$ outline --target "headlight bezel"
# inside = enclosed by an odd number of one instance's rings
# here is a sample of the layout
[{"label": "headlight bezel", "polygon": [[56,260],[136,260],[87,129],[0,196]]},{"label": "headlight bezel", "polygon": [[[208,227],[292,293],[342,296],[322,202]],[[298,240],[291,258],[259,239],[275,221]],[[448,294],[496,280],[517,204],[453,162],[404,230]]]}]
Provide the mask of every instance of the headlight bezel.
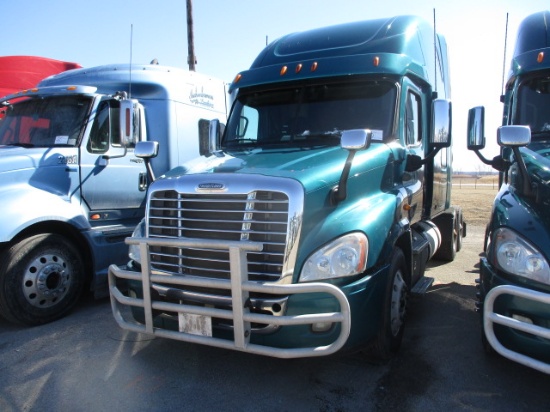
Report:
[{"label": "headlight bezel", "polygon": [[512,229],[505,227],[501,227],[494,231],[491,237],[491,241],[488,249],[490,260],[498,269],[508,274],[520,277],[520,278],[541,283],[545,285],[550,285],[550,266],[544,255],[530,242]]},{"label": "headlight bezel", "polygon": [[313,252],[305,261],[299,276],[299,282],[306,282],[319,281],[349,277],[362,273],[366,270],[366,266],[368,257],[368,237],[362,232],[352,232],[335,239]]}]

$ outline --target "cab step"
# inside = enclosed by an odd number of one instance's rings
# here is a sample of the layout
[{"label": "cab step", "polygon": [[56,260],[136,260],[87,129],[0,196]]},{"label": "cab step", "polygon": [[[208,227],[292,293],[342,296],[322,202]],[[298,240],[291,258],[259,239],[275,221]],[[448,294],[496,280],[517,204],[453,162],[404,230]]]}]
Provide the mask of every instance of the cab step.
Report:
[{"label": "cab step", "polygon": [[425,294],[428,289],[430,288],[434,281],[434,278],[430,277],[423,276],[423,277],[419,279],[417,283],[415,284],[411,290],[411,294],[417,295],[421,295]]}]

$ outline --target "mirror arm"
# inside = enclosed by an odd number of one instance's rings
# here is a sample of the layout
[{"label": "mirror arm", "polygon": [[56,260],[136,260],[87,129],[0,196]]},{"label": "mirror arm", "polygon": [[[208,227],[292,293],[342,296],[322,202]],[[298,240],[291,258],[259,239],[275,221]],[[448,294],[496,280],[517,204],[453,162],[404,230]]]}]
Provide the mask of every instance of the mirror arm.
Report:
[{"label": "mirror arm", "polygon": [[489,160],[483,156],[479,150],[480,149],[472,149],[483,163],[492,167],[496,170],[500,172],[504,172],[508,169],[510,165],[509,161],[505,159],[500,155],[495,156],[492,160]]},{"label": "mirror arm", "polygon": [[149,158],[145,158],[144,160],[145,164],[148,174],[150,181],[150,182],[154,182],[156,179],[151,163],[150,159]]},{"label": "mirror arm", "polygon": [[341,176],[339,182],[338,186],[334,187],[331,192],[331,200],[334,205],[346,199],[347,195],[347,182],[352,164],[352,162],[356,152],[356,150],[350,150]]},{"label": "mirror arm", "polygon": [[432,160],[435,156],[441,149],[441,147],[438,147],[434,149],[424,158],[423,163],[424,164],[428,163],[427,162]]},{"label": "mirror arm", "polygon": [[488,165],[493,166],[493,164],[494,158],[493,161],[486,159],[481,153],[479,149],[473,149],[473,150],[481,161],[485,164]]},{"label": "mirror arm", "polygon": [[431,151],[423,160],[420,156],[416,155],[407,155],[406,165],[405,168],[406,172],[413,172],[419,169],[429,161],[431,161],[440,150],[442,148],[438,147]]}]

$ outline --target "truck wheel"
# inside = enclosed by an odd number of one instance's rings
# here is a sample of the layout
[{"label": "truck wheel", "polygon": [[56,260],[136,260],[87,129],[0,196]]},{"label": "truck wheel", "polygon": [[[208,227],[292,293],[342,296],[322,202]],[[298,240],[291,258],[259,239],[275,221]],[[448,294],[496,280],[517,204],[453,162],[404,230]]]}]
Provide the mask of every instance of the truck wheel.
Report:
[{"label": "truck wheel", "polygon": [[442,239],[441,245],[434,256],[435,260],[453,261],[456,256],[458,245],[458,239],[459,233],[457,221],[458,221],[457,214],[453,209],[453,212],[445,213],[433,221],[438,227],[441,233]]},{"label": "truck wheel", "polygon": [[40,234],[21,241],[4,251],[0,259],[0,313],[9,321],[31,326],[47,323],[63,317],[75,306],[83,290],[84,282],[84,271],[80,255],[74,246],[63,237],[53,234]]},{"label": "truck wheel", "polygon": [[401,249],[396,248],[392,255],[388,278],[380,328],[376,339],[369,351],[370,355],[379,360],[385,361],[390,359],[399,350],[402,340],[404,330],[409,288],[405,279],[407,278],[407,269],[405,257]]}]

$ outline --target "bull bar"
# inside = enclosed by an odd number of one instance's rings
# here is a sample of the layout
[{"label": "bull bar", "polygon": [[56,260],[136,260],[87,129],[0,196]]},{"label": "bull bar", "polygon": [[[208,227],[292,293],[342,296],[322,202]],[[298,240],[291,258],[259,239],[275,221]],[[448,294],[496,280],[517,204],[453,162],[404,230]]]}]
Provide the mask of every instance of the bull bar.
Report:
[{"label": "bull bar", "polygon": [[485,297],[483,312],[483,318],[485,334],[488,341],[493,348],[501,355],[511,360],[550,375],[550,364],[533,358],[513,350],[509,349],[502,345],[495,335],[493,327],[495,323],[502,325],[543,338],[550,340],[550,329],[518,320],[510,317],[499,314],[494,312],[494,303],[497,297],[507,294],[550,305],[550,294],[539,292],[532,290],[509,285],[501,285],[490,290]]},{"label": "bull bar", "polygon": [[[155,336],[279,358],[290,358],[324,356],[335,353],[344,346],[349,336],[351,327],[350,305],[343,291],[332,284],[317,282],[298,284],[277,284],[270,282],[248,281],[246,253],[261,251],[263,247],[261,243],[246,241],[221,241],[205,239],[192,239],[126,238],[126,244],[139,246],[141,257],[141,272],[130,271],[111,264],[109,268],[108,279],[112,311],[116,321],[121,328],[139,333],[151,334]],[[149,256],[149,245],[154,246],[209,248],[229,251],[230,263],[230,280],[203,278],[188,275],[174,276],[163,275],[158,271],[152,272]],[[321,322],[340,323],[340,332],[337,338],[328,345],[323,346],[292,348],[282,348],[250,343],[251,323],[274,324],[279,326],[308,325]],[[287,316],[275,316],[250,312],[246,304],[250,292],[278,295],[321,293],[332,295],[339,303],[341,311]],[[230,290],[232,304],[231,310],[158,301],[153,300],[151,294],[151,286],[154,282],[179,286],[194,286]],[[214,318],[229,319],[233,321],[233,340],[159,328],[154,326],[153,310],[175,312],[179,314],[190,314]],[[142,282],[143,299],[125,296],[116,285],[117,278]],[[145,324],[126,320],[120,309],[125,306],[144,308]]]}]

